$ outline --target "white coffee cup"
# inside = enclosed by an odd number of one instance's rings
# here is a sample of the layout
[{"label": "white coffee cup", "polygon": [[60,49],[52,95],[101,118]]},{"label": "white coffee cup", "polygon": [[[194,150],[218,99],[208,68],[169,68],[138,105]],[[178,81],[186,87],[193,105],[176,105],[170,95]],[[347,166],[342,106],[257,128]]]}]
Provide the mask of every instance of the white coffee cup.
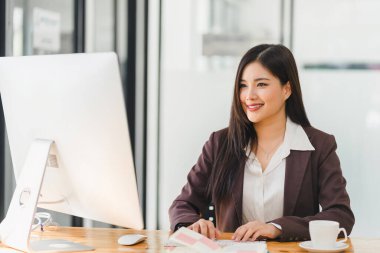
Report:
[{"label": "white coffee cup", "polygon": [[324,220],[314,220],[309,222],[309,230],[312,243],[314,248],[323,249],[333,249],[336,247],[337,241],[336,241],[338,236],[341,231],[344,233],[345,238],[337,242],[347,242],[347,234],[345,228],[339,228],[339,223],[334,221]]}]

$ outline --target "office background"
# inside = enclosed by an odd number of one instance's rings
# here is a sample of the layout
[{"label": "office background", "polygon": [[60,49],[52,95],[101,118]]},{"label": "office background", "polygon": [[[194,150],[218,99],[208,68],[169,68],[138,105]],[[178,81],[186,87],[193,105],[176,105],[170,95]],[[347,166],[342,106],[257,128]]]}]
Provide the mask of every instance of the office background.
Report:
[{"label": "office background", "polygon": [[[185,182],[188,171],[196,161],[204,144],[211,132],[226,127],[228,120],[235,72],[241,55],[251,46],[261,43],[283,43],[293,51],[298,64],[306,109],[313,126],[335,135],[343,172],[348,182],[348,189],[356,219],[353,236],[379,236],[380,216],[380,205],[378,201],[380,175],[377,145],[380,140],[380,36],[379,1],[373,0],[277,0],[269,1],[247,0],[77,0],[6,0],[0,2],[0,56],[61,53],[115,51],[119,54],[129,123],[131,131],[139,191],[147,229],[169,229],[167,210]],[[3,117],[0,121],[1,153],[0,214],[3,218],[9,204],[15,184],[13,176]],[[45,37],[38,28],[39,14],[59,21],[59,41],[48,46],[35,39]],[[62,215],[55,215],[61,225],[105,226],[107,225]],[[53,33],[50,38],[58,38]]]}]

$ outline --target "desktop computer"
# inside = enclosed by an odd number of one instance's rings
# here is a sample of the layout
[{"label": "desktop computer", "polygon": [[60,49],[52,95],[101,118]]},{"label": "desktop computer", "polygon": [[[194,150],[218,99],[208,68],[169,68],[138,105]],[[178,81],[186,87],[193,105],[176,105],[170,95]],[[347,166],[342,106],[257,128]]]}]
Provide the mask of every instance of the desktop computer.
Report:
[{"label": "desktop computer", "polygon": [[[0,238],[3,244],[27,252],[34,244],[39,250],[43,244],[49,249],[49,243],[30,241],[31,228],[37,206],[43,208],[134,229],[143,229],[143,223],[139,201],[124,98],[116,53],[95,53],[93,54],[80,54],[10,57],[0,57],[0,90],[11,154],[17,185],[6,217],[1,224]],[[81,250],[77,245],[68,245],[66,250]]]}]

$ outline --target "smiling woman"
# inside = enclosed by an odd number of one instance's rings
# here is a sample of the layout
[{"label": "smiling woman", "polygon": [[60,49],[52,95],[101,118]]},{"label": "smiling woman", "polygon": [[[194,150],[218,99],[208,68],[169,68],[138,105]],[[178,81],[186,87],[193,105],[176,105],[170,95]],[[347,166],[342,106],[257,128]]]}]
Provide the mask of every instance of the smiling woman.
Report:
[{"label": "smiling woman", "polygon": [[[211,238],[218,237],[220,231],[234,232],[233,239],[239,241],[255,240],[261,238],[267,238],[285,241],[310,239],[308,222],[312,220],[332,220],[337,222],[350,233],[354,223],[354,218],[336,150],[337,145],[334,137],[312,127],[309,122],[304,108],[296,64],[292,54],[284,45],[265,45],[254,46],[243,56],[237,71],[229,126],[211,134],[209,141],[205,144],[201,155],[189,174],[187,183],[183,188],[181,193],[174,201],[169,211],[172,231],[184,225]],[[216,228],[212,222],[202,219],[201,212],[209,203],[214,203],[217,223]]]},{"label": "smiling woman", "polygon": [[240,101],[243,109],[247,115],[248,119],[252,122],[259,122],[264,118],[273,118],[281,116],[284,116],[285,106],[285,101],[290,96],[291,92],[289,81],[284,85],[282,85],[279,79],[268,71],[260,62],[254,62],[247,65],[244,69],[239,87],[240,89]]},{"label": "smiling woman", "polygon": [[[265,125],[270,125],[274,126],[277,122],[282,122],[278,129],[277,138],[263,138],[259,145],[257,144],[250,148],[255,150],[256,156],[260,162],[263,172],[268,164],[272,155],[278,147],[283,141],[284,134],[285,112],[285,102],[291,94],[291,90],[289,81],[282,85],[280,80],[275,76],[260,63],[256,61],[249,64],[244,68],[239,86],[240,90],[240,102],[242,107],[248,118],[252,123],[256,123],[255,128],[256,132],[260,129],[266,129]],[[266,130],[262,132],[265,134]]]}]

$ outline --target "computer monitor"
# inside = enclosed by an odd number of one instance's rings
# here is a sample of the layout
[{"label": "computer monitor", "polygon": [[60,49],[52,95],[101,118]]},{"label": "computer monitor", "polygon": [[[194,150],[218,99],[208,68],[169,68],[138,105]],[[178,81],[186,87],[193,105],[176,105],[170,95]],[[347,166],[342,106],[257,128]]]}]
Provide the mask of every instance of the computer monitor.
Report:
[{"label": "computer monitor", "polygon": [[[18,211],[22,217],[26,206],[34,204],[26,203],[39,186],[37,181],[43,179],[38,200],[38,207],[134,229],[143,229],[143,224],[139,201],[125,107],[117,57],[115,53],[97,53],[93,54],[78,54],[35,56],[9,57],[0,58],[0,90],[14,171],[16,177],[17,187],[7,217],[14,217]],[[12,218],[5,218],[4,227],[11,227],[7,223],[13,223]],[[47,165],[43,172],[38,169],[38,163]]]}]

